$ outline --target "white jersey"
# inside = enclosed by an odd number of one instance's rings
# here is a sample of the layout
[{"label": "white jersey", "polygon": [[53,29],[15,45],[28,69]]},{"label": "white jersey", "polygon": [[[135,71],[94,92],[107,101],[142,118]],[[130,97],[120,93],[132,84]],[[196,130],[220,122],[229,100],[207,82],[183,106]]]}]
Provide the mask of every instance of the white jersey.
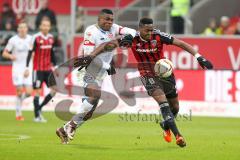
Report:
[{"label": "white jersey", "polygon": [[[16,36],[11,37],[8,42],[5,48],[7,51],[12,53],[16,58],[17,59],[12,62],[12,76],[13,84],[17,86],[24,85],[32,85],[31,74],[32,71],[30,70],[30,75],[26,78],[24,77],[24,73],[26,66],[26,62],[29,50],[31,49],[31,46],[32,36],[28,35],[24,38],[19,37],[19,35],[14,35]],[[32,60],[29,65],[29,69],[33,69],[32,68]]]},{"label": "white jersey", "polygon": [[[16,58],[15,62],[14,60],[13,63],[13,69],[16,70],[25,70],[28,53],[31,48],[31,46],[32,36],[28,35],[24,38],[19,37],[19,35],[16,35],[9,39],[9,40],[7,44],[5,49],[9,52],[11,52]],[[32,63],[30,66],[31,67]]]},{"label": "white jersey", "polygon": [[[100,28],[97,24],[95,24],[86,28],[84,35],[83,53],[84,53],[85,56],[88,55],[96,48],[101,44],[105,42],[108,42],[116,38],[116,36],[121,35],[125,35],[130,34],[134,37],[135,37],[136,31],[133,29],[132,29],[125,27],[120,26],[116,24],[113,24],[110,30],[111,31],[105,31]],[[101,59],[103,63],[103,68],[107,69],[110,67],[110,63],[112,60],[115,50],[114,50],[110,52],[104,52],[98,55],[97,57]]]}]

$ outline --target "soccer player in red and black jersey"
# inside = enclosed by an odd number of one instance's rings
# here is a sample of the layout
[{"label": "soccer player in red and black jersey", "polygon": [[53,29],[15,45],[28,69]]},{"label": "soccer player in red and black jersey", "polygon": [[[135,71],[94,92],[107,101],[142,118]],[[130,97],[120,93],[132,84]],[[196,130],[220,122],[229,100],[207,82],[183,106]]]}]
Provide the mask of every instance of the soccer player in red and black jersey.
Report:
[{"label": "soccer player in red and black jersey", "polygon": [[158,30],[154,29],[153,22],[152,18],[142,18],[139,23],[139,31],[133,39],[132,44],[132,50],[136,59],[138,62],[138,69],[140,73],[142,82],[151,97],[152,96],[156,101],[159,105],[164,121],[159,124],[164,129],[164,138],[167,142],[171,142],[171,130],[176,138],[176,144],[182,147],[186,146],[186,143],[183,137],[180,133],[175,123],[174,118],[177,114],[179,110],[179,104],[177,91],[175,87],[175,79],[173,74],[169,77],[165,79],[161,78],[155,74],[154,70],[154,66],[156,62],[160,59],[164,58],[163,52],[163,48],[164,44],[169,45],[174,45],[183,49],[195,56],[199,63],[202,68],[211,69],[213,68],[212,64],[201,55],[195,51],[193,47],[185,42],[178,39],[174,37],[169,34],[161,32]]},{"label": "soccer player in red and black jersey", "polygon": [[[41,111],[42,107],[48,103],[53,97],[56,93],[56,92],[53,88],[53,86],[50,86],[49,81],[49,76],[51,75],[52,71],[52,63],[55,67],[56,63],[56,62],[53,49],[54,37],[49,33],[51,26],[50,20],[48,19],[43,19],[41,22],[40,28],[40,32],[34,35],[32,44],[33,46],[32,50],[30,51],[28,55],[26,67],[30,66],[29,65],[30,60],[33,53],[33,87],[35,91],[34,102],[34,111],[35,117],[34,121],[37,122],[46,122],[41,113]],[[45,97],[41,104],[39,102],[39,98],[41,91],[42,83],[45,82],[47,86],[51,89],[50,93]],[[25,73],[28,74],[28,69],[26,69]]]}]

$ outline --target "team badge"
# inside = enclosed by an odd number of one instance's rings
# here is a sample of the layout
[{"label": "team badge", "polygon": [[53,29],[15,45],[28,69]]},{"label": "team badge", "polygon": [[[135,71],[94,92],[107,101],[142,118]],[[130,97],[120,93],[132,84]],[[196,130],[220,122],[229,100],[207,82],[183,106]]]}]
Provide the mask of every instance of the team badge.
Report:
[{"label": "team badge", "polygon": [[157,43],[157,41],[156,40],[152,40],[151,42],[151,46],[154,47],[156,47]]},{"label": "team badge", "polygon": [[89,32],[87,32],[87,36],[91,37],[89,36],[93,35]]},{"label": "team badge", "polygon": [[53,39],[49,39],[49,43],[53,44]]},{"label": "team badge", "polygon": [[38,42],[41,44],[45,43],[44,42],[42,39]]},{"label": "team badge", "polygon": [[109,33],[108,36],[111,40],[113,38],[113,34],[111,33]]}]

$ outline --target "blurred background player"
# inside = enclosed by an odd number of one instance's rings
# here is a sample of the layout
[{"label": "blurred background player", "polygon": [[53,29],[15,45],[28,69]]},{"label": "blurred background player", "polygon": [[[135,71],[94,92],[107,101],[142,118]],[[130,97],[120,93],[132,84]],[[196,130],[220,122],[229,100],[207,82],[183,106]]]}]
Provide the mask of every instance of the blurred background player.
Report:
[{"label": "blurred background player", "polygon": [[[33,53],[33,87],[35,92],[34,101],[33,99],[34,107],[34,113],[35,117],[34,121],[37,122],[46,122],[45,118],[42,116],[41,111],[43,106],[45,105],[55,96],[56,92],[53,88],[53,86],[50,86],[48,79],[52,72],[52,62],[55,67],[56,63],[54,52],[53,49],[54,38],[49,32],[51,28],[51,23],[49,19],[45,18],[46,19],[42,19],[40,26],[40,32],[34,35],[33,38],[32,43],[33,47],[27,58],[27,62],[26,66],[29,67],[29,63]],[[39,98],[41,91],[43,81],[44,82],[45,82],[47,86],[51,89],[49,95],[48,93],[40,105],[39,101]],[[27,76],[29,73],[28,68],[25,72]]]},{"label": "blurred background player", "polygon": [[[97,106],[99,100],[101,96],[101,85],[103,80],[107,73],[110,75],[114,74],[115,70],[110,64],[112,60],[114,51],[110,49],[111,50],[104,51],[92,61],[97,60],[93,63],[102,63],[98,66],[94,66],[92,69],[90,65],[87,72],[84,77],[84,82],[85,90],[84,88],[85,96],[82,100],[82,105],[81,105],[79,113],[73,116],[72,120],[62,127],[57,129],[56,133],[60,138],[63,143],[68,143],[68,139],[73,139],[75,132],[76,128],[83,124],[85,121],[91,117],[93,112]],[[93,24],[86,28],[84,35],[84,43],[83,48],[84,56],[91,55],[94,50],[98,47],[104,43],[109,42],[117,37],[115,36],[131,34],[133,36],[135,36],[136,31],[133,29],[122,27],[118,25],[113,23],[114,19],[113,12],[108,9],[103,9],[98,16],[98,20],[97,24]],[[89,70],[97,73],[95,75]]]},{"label": "blurred background player", "polygon": [[[21,110],[23,99],[30,96],[32,91],[32,81],[31,77],[26,77],[26,75],[24,75],[25,67],[26,62],[29,50],[30,50],[32,36],[28,35],[28,31],[27,22],[23,21],[18,24],[18,29],[17,27],[18,34],[10,38],[7,44],[3,53],[3,57],[4,57],[11,60],[13,64],[12,65],[12,77],[13,83],[16,88],[16,95],[17,93],[16,102],[16,120],[24,120]],[[32,62],[29,62],[29,69],[31,72],[32,68]]]},{"label": "blurred background player", "polygon": [[163,80],[158,75],[157,77],[154,70],[154,66],[157,61],[164,58],[163,51],[163,44],[174,45],[183,49],[190,53],[197,58],[198,62],[203,68],[212,69],[213,67],[211,63],[194,50],[194,48],[188,44],[166,33],[154,29],[153,22],[152,18],[142,18],[139,23],[139,31],[133,39],[132,50],[136,59],[138,63],[138,69],[140,73],[142,82],[148,92],[149,95],[153,97],[156,102],[158,103],[164,120],[161,124],[161,126],[164,130],[164,137],[167,142],[171,142],[171,130],[176,138],[176,144],[182,147],[186,146],[186,142],[179,131],[175,123],[174,119],[177,115],[179,110],[179,103],[177,90],[175,87],[175,78],[173,74],[169,77]]}]

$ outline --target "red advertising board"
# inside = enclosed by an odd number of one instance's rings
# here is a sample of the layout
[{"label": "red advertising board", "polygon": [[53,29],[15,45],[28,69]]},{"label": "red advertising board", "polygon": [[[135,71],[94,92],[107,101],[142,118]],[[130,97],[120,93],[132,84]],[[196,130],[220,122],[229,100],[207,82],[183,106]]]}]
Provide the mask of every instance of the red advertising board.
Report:
[{"label": "red advertising board", "polygon": [[[175,70],[176,81],[176,85],[178,90],[180,100],[192,100],[196,101],[217,102],[240,102],[240,71],[236,72],[237,71],[224,70],[226,71],[216,70],[207,71],[201,70]],[[11,71],[11,66],[0,66],[0,72],[5,74],[1,74],[0,92],[0,96],[3,95],[15,95],[15,90],[12,84]],[[110,81],[106,82],[108,85],[102,85],[104,86],[111,87],[106,89],[112,91],[110,92],[115,92],[111,86],[115,84]],[[76,82],[79,77],[77,77],[78,73],[72,73],[73,75],[71,76],[72,80],[70,81]],[[124,75],[119,75],[125,77],[126,77],[125,73]],[[72,84],[77,86],[78,84]],[[119,74],[122,72],[118,72]],[[120,77],[117,79],[121,79]],[[127,81],[123,83],[127,83]]]}]

